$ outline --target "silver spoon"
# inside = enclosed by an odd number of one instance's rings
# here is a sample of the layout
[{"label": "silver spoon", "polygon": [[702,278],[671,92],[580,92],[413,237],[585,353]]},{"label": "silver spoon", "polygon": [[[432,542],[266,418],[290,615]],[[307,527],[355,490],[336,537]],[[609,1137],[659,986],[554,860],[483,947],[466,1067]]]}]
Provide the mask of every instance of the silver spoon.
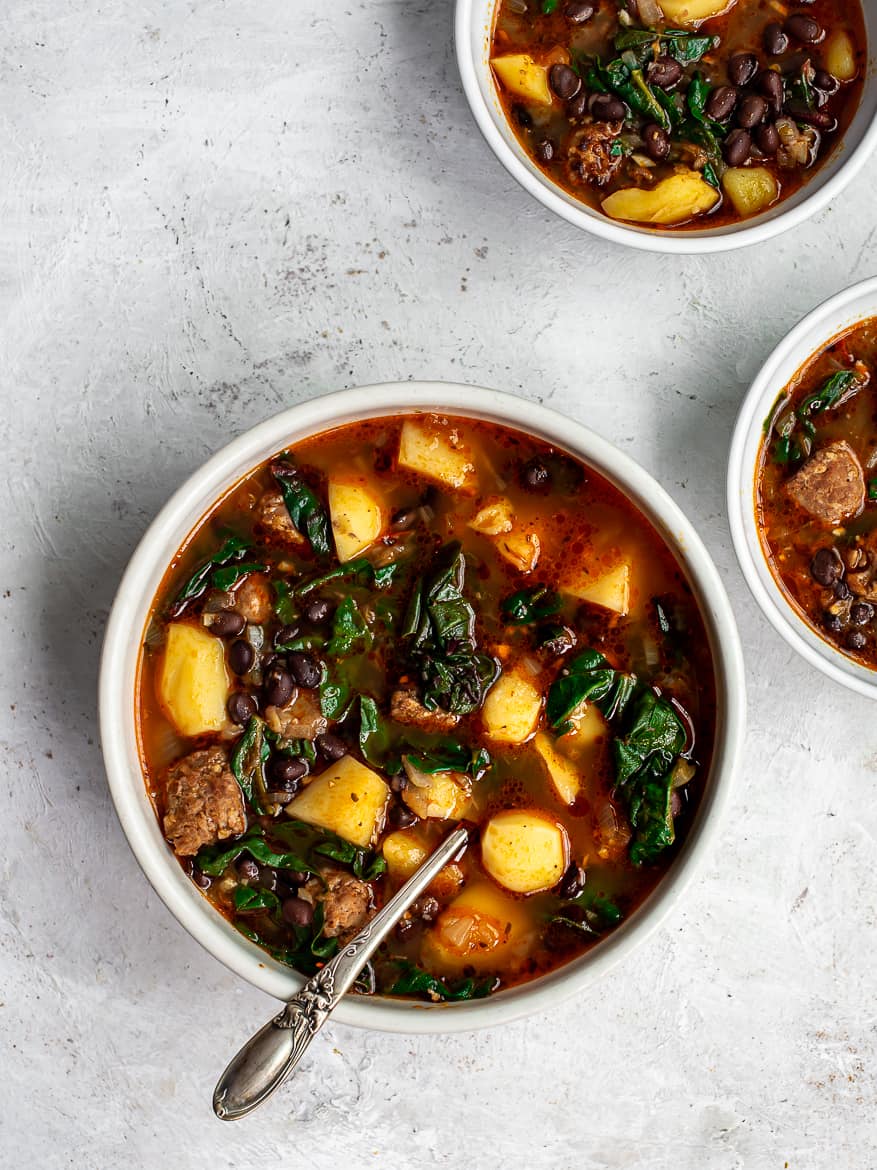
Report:
[{"label": "silver spoon", "polygon": [[458,826],[440,845],[372,920],[287,1002],[281,1011],[242,1047],[221,1075],[213,1095],[213,1108],[218,1118],[225,1120],[236,1120],[245,1116],[265,1101],[292,1073],[312,1040],[345,993],[349,990],[364,965],[414,901],[419,897],[445,864],[461,854],[468,841],[468,830]]}]

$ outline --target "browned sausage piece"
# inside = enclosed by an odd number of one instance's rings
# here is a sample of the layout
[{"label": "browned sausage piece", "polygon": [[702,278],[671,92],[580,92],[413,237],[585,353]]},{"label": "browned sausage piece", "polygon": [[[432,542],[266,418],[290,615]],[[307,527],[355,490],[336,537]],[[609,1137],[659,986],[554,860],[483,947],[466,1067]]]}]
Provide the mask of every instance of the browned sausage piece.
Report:
[{"label": "browned sausage piece", "polygon": [[193,752],[170,767],[166,776],[167,810],[164,819],[165,834],[179,856],[193,856],[202,846],[214,844],[221,839],[244,833],[247,824],[243,797],[239,786],[229,767],[226,752],[219,746]]},{"label": "browned sausage piece", "polygon": [[328,720],[323,716],[318,695],[312,691],[300,690],[295,695],[290,703],[284,707],[268,706],[265,711],[265,717],[270,729],[286,738],[312,740],[327,730]]},{"label": "browned sausage piece", "polygon": [[413,688],[401,688],[392,694],[390,712],[391,718],[400,723],[421,728],[428,731],[446,731],[455,727],[459,720],[459,716],[440,709],[431,711],[421,704]]},{"label": "browned sausage piece", "polygon": [[808,461],[786,484],[786,491],[800,507],[827,524],[834,525],[859,513],[864,506],[866,491],[862,467],[854,451],[846,441],[839,440],[817,451]]},{"label": "browned sausage piece", "polygon": [[328,937],[338,937],[345,941],[357,933],[373,913],[372,895],[369,884],[343,871],[328,869],[321,872],[322,882],[314,877],[300,889],[299,895],[313,904],[322,903],[324,916],[323,934]]}]

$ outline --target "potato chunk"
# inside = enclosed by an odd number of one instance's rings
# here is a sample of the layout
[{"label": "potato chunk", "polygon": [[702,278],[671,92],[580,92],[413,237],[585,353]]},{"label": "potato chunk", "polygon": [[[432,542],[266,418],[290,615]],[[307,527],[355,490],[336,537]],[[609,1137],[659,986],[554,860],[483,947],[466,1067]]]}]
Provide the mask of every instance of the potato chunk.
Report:
[{"label": "potato chunk", "polygon": [[779,184],[771,171],[763,167],[733,167],[727,169],[722,177],[723,188],[740,216],[752,216],[760,213],[776,201],[779,196]]},{"label": "potato chunk", "polygon": [[482,708],[482,717],[486,734],[497,743],[519,744],[527,740],[537,726],[542,708],[542,694],[533,681],[522,673],[513,670],[502,673],[487,695]]},{"label": "potato chunk", "polygon": [[158,695],[164,709],[180,733],[185,736],[193,736],[221,730],[225,724],[229,682],[223,642],[209,634],[202,626],[176,621],[168,626],[165,647],[158,679]]},{"label": "potato chunk", "polygon": [[829,35],[824,48],[825,69],[840,81],[845,82],[852,81],[858,73],[858,67],[855,43],[847,30],[839,29]]},{"label": "potato chunk", "polygon": [[383,510],[379,499],[365,484],[333,478],[328,483],[328,498],[332,529],[338,558],[342,563],[353,559],[372,545],[382,533],[384,525]]},{"label": "potato chunk", "polygon": [[563,591],[581,600],[613,611],[624,617],[629,612],[630,606],[630,588],[631,566],[625,561],[595,577],[584,573],[572,580],[565,582],[562,586]]},{"label": "potato chunk", "polygon": [[509,809],[496,814],[488,822],[481,834],[481,854],[483,867],[494,880],[514,893],[530,894],[552,888],[561,879],[569,861],[569,843],[564,828],[542,810]]},{"label": "potato chunk", "polygon": [[559,799],[567,805],[573,805],[581,788],[581,774],[572,761],[558,752],[550,736],[543,732],[536,735],[534,745],[545,765],[553,787]]},{"label": "potato chunk", "polygon": [[503,495],[489,499],[479,510],[469,523],[469,527],[491,539],[502,556],[521,572],[531,572],[536,566],[541,550],[541,545],[538,535],[517,524],[511,501]]},{"label": "potato chunk", "polygon": [[410,878],[430,853],[429,847],[416,830],[406,829],[392,832],[384,838],[381,848],[390,876],[397,881],[404,881]]},{"label": "potato chunk", "polygon": [[541,551],[541,543],[538,536],[535,532],[528,532],[517,528],[512,531],[497,538],[495,542],[498,552],[518,570],[523,573],[532,572],[536,567]]},{"label": "potato chunk", "polygon": [[495,537],[511,531],[514,523],[514,513],[512,503],[507,497],[499,496],[490,499],[480,507],[476,514],[469,523],[469,527],[481,534],[491,537]]},{"label": "potato chunk", "polygon": [[722,14],[733,8],[737,0],[659,0],[661,8],[668,24],[693,25]]},{"label": "potato chunk", "polygon": [[679,224],[711,210],[719,200],[719,193],[695,171],[681,172],[661,181],[652,189],[627,188],[616,191],[601,203],[603,211],[613,219],[660,225]]},{"label": "potato chunk", "polygon": [[407,757],[402,757],[408,781],[401,798],[415,814],[422,819],[432,818],[441,820],[458,819],[464,815],[469,803],[470,791],[468,777],[456,772],[439,772],[430,774],[419,771]]},{"label": "potato chunk", "polygon": [[468,448],[456,429],[435,418],[425,419],[406,419],[401,432],[398,459],[399,466],[460,491],[471,492],[476,488],[475,468]]},{"label": "potato chunk", "polygon": [[544,66],[538,65],[528,54],[515,54],[493,58],[491,64],[496,75],[507,90],[526,100],[545,105],[552,105],[552,96],[548,81],[548,71]]},{"label": "potato chunk", "polygon": [[311,781],[295,799],[284,807],[290,817],[327,830],[362,848],[369,848],[383,825],[386,805],[390,795],[389,788],[380,776],[350,756],[345,756]]},{"label": "potato chunk", "polygon": [[426,966],[441,973],[458,974],[465,966],[480,970],[511,969],[517,960],[525,958],[530,946],[534,930],[530,917],[521,902],[513,899],[491,883],[484,881],[465,887],[439,916],[433,928],[424,935],[422,955]]}]

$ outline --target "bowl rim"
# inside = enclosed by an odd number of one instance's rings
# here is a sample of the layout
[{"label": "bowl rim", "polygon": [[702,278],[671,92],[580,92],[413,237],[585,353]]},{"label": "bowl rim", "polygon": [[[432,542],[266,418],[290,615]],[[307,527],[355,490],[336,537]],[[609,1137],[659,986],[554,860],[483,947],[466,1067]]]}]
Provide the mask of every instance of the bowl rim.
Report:
[{"label": "bowl rim", "polygon": [[[454,25],[457,64],[466,98],[478,128],[496,157],[514,179],[539,202],[574,226],[607,240],[649,252],[682,255],[719,253],[756,245],[793,229],[821,211],[856,178],[877,144],[877,117],[872,118],[858,142],[849,148],[845,138],[834,151],[847,150],[834,173],[799,202],[788,206],[767,218],[721,228],[670,232],[623,224],[561,196],[558,189],[534,167],[526,165],[502,135],[490,110],[479,82],[479,65],[474,49],[475,38],[483,32],[485,11],[491,27],[497,0],[456,0]],[[874,61],[871,57],[865,87],[874,84]]]},{"label": "bowl rim", "polygon": [[711,645],[718,709],[713,760],[697,818],[670,869],[639,909],[598,947],[544,977],[475,1002],[433,1005],[404,1001],[347,999],[334,1014],[339,1023],[396,1032],[457,1032],[504,1022],[556,1005],[604,973],[656,929],[682,895],[717,838],[741,753],[745,720],[745,679],[742,652],[733,612],[718,571],[692,525],[664,489],[630,457],[581,424],[530,400],[498,391],[455,383],[391,382],[345,390],[304,401],[256,425],[228,443],[186,479],[160,511],[143,536],[124,573],[110,613],[102,653],[99,684],[100,732],[110,792],[129,845],[150,883],[180,924],[217,959],[256,987],[283,1000],[296,992],[304,981],[242,936],[215,910],[185,874],[167,846],[146,793],[137,746],[134,694],[141,636],[154,592],[171,558],[204,513],[227,487],[285,445],[360,418],[429,412],[492,420],[546,439],[589,464],[626,494],[668,541],[694,589]]},{"label": "bowl rim", "polygon": [[[862,667],[820,636],[784,595],[764,555],[756,517],[757,459],[761,446],[760,437],[754,446],[755,462],[749,458],[756,433],[760,436],[771,409],[789,380],[779,371],[798,370],[837,335],[866,317],[877,317],[877,277],[870,277],[838,292],[815,307],[787,333],[764,362],[743,399],[734,426],[727,467],[727,504],[733,545],[744,578],[761,611],[784,640],[811,665],[841,685],[870,698],[877,698],[877,671]],[[857,304],[870,304],[870,308],[852,309]]]}]

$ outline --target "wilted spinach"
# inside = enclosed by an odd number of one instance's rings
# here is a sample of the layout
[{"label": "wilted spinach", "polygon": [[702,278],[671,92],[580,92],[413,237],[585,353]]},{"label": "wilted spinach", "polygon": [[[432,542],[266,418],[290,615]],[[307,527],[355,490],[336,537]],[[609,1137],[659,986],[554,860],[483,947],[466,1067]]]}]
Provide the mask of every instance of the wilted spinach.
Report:
[{"label": "wilted spinach", "polygon": [[681,721],[671,705],[650,690],[643,690],[634,703],[624,733],[613,741],[617,788],[624,796],[633,833],[629,854],[636,864],[654,861],[662,851],[674,843],[675,835],[671,804],[673,766],[685,743],[686,735]]},{"label": "wilted spinach", "polygon": [[650,29],[628,28],[619,32],[614,39],[614,46],[617,52],[632,52],[643,66],[657,54],[666,54],[672,56],[683,65],[695,63],[719,43],[719,37],[694,35],[685,30],[667,29],[658,32]]},{"label": "wilted spinach", "polygon": [[367,881],[372,880],[386,871],[386,863],[382,855],[356,846],[333,833],[317,829],[300,821],[292,820],[276,828],[276,836],[297,846],[307,859],[306,869],[312,873],[316,870],[321,858],[327,858],[350,868],[357,878]]},{"label": "wilted spinach", "polygon": [[291,520],[296,529],[307,538],[314,552],[321,557],[329,556],[331,552],[330,526],[327,511],[312,489],[302,480],[299,470],[290,463],[277,463],[272,466],[272,473],[279,488]]},{"label": "wilted spinach", "polygon": [[233,905],[237,911],[245,913],[250,912],[279,910],[280,902],[275,893],[261,887],[240,885],[235,888],[233,895]]},{"label": "wilted spinach", "polygon": [[422,749],[406,752],[406,756],[419,771],[428,774],[450,771],[469,774],[477,780],[491,765],[491,756],[485,748],[467,746],[448,739],[433,749]]},{"label": "wilted spinach", "polygon": [[521,590],[504,599],[501,605],[503,616],[512,624],[530,624],[542,621],[558,613],[562,608],[563,602],[559,594],[543,585],[538,585],[527,589]]},{"label": "wilted spinach", "polygon": [[586,888],[575,897],[564,901],[558,913],[552,915],[550,921],[567,927],[585,935],[601,935],[622,921],[623,915],[616,903]]},{"label": "wilted spinach", "polygon": [[[252,826],[244,836],[239,838],[230,845],[221,843],[216,845],[202,847],[194,859],[195,866],[208,876],[219,876],[245,852],[260,863],[274,868],[305,872],[313,872],[313,867],[305,858],[294,852],[277,852],[265,839],[264,830],[259,826]],[[285,826],[276,826],[279,830]]]},{"label": "wilted spinach", "polygon": [[598,651],[588,649],[568,662],[564,672],[551,684],[546,701],[546,714],[549,724],[560,733],[569,729],[569,717],[584,702],[593,702],[605,717],[610,720],[623,713],[637,686],[635,675],[616,671]]},{"label": "wilted spinach", "polygon": [[460,544],[455,541],[440,550],[434,568],[417,583],[411,597],[402,630],[410,660],[420,680],[423,704],[430,710],[440,708],[455,714],[466,714],[478,708],[499,674],[498,662],[488,655],[477,652],[475,633],[475,612],[463,594],[466,563]]},{"label": "wilted spinach", "polygon": [[257,812],[266,812],[268,804],[264,768],[270,754],[270,749],[266,725],[259,716],[253,715],[247,724],[231,755],[230,767],[245,797]]},{"label": "wilted spinach", "polygon": [[[189,603],[202,595],[211,584],[215,584],[214,577],[216,571],[224,566],[229,566],[232,562],[241,560],[244,554],[250,547],[250,543],[242,538],[232,536],[227,538],[218,550],[195,570],[183,586],[168,610],[168,615],[172,618],[178,617],[185,609]],[[229,585],[216,585],[217,588],[227,589]]]},{"label": "wilted spinach", "polygon": [[334,614],[332,636],[326,648],[326,653],[335,656],[347,656],[357,652],[364,652],[371,647],[372,635],[355,599],[349,595],[337,607]]},{"label": "wilted spinach", "polygon": [[478,980],[470,978],[451,984],[432,975],[418,966],[406,960],[394,959],[393,963],[398,967],[399,972],[396,979],[389,988],[387,993],[391,995],[411,996],[418,995],[425,996],[434,1001],[463,1001],[482,998],[490,994],[497,987],[499,980],[494,977]]}]

